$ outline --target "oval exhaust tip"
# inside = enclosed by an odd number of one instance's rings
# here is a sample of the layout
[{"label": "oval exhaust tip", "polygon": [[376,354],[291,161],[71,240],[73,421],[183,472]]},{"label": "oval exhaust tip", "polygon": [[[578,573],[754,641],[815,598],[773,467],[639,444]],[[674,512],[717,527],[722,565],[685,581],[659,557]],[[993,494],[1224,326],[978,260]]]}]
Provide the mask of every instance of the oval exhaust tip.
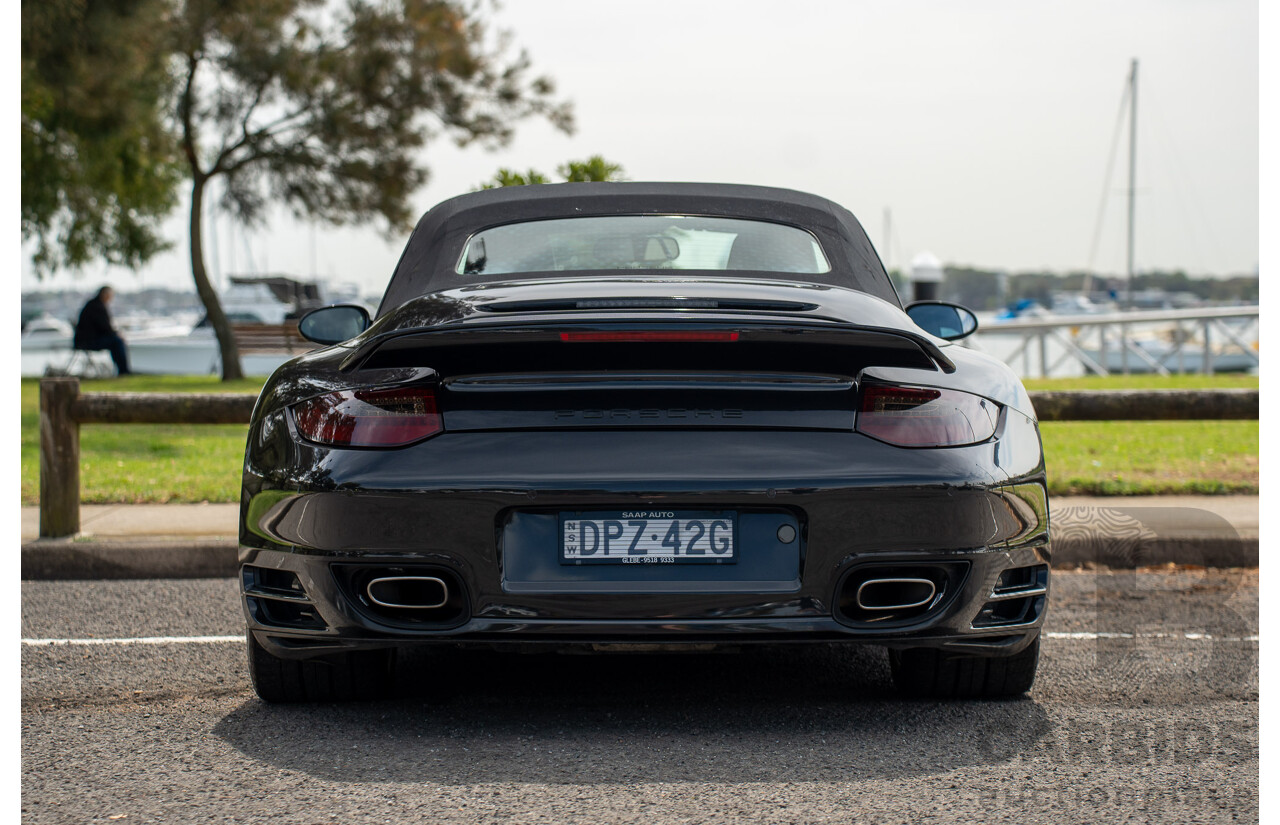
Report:
[{"label": "oval exhaust tip", "polygon": [[883,578],[866,580],[858,587],[855,597],[856,604],[861,609],[871,611],[905,610],[925,606],[933,599],[937,591],[933,580],[922,578]]},{"label": "oval exhaust tip", "polygon": [[370,581],[366,589],[367,595],[373,603],[382,607],[401,609],[433,609],[443,607],[448,602],[449,592],[448,585],[440,578],[429,576],[396,576],[376,578]]}]

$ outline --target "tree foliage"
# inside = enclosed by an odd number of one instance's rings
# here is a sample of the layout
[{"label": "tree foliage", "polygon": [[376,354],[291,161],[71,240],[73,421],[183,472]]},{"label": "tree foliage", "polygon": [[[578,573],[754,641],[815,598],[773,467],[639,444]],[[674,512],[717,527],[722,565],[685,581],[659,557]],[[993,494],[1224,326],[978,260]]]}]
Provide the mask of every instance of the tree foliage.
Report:
[{"label": "tree foliage", "polygon": [[506,168],[500,168],[492,179],[480,185],[479,189],[490,189],[504,187],[551,183],[552,181],[544,174],[534,169],[530,169],[522,173]]},{"label": "tree foliage", "polygon": [[36,264],[44,270],[97,258],[134,267],[167,245],[157,234],[159,221],[175,205],[175,188],[184,176],[191,182],[190,247],[193,280],[218,336],[225,379],[242,373],[229,325],[205,270],[201,226],[209,182],[221,178],[220,206],[245,224],[261,224],[272,201],[282,203],[298,217],[335,224],[380,222],[389,235],[406,230],[415,214],[409,199],[429,178],[421,154],[438,138],[493,148],[507,144],[519,120],[538,115],[564,131],[572,131],[571,107],[555,99],[552,81],[531,75],[528,55],[511,51],[506,33],[491,31],[484,20],[493,3],[473,0],[23,0],[23,50],[23,236],[37,240]]},{"label": "tree foliage", "polygon": [[338,6],[313,0],[185,0],[175,15],[173,47],[179,74],[175,111],[192,186],[191,252],[193,277],[221,344],[224,378],[239,377],[240,367],[230,330],[205,273],[200,227],[206,185],[216,177],[223,180],[221,206],[246,224],[261,223],[270,202],[284,203],[296,216],[338,224],[380,221],[389,234],[407,229],[414,214],[409,197],[429,179],[420,155],[437,138],[496,148],[510,141],[516,121],[539,115],[566,132],[573,128],[570,107],[553,99],[554,85],[545,77],[529,77],[530,61],[524,53],[510,55],[505,36],[488,30],[483,18],[489,4],[441,0],[350,0]]},{"label": "tree foliage", "polygon": [[568,182],[616,181],[624,179],[622,165],[609,162],[599,155],[595,155],[584,161],[571,161],[558,167],[557,172]]},{"label": "tree foliage", "polygon": [[175,142],[165,120],[164,105],[170,82],[164,36],[169,6],[161,0],[23,0],[21,34],[21,206],[22,238],[34,241],[34,261],[38,275],[63,267],[78,267],[95,258],[134,267],[170,245],[159,236],[160,222],[176,204],[175,188],[181,177]]},{"label": "tree foliage", "polygon": [[[557,167],[557,173],[567,182],[618,181],[625,180],[623,167],[619,164],[608,162],[602,155],[595,155],[583,161],[570,161]],[[530,169],[522,173],[508,168],[500,168],[493,178],[480,184],[478,189],[483,190],[511,186],[551,183],[550,178],[538,170]]]},{"label": "tree foliage", "polygon": [[516,120],[539,114],[566,131],[573,126],[568,106],[552,100],[553,86],[546,78],[529,78],[527,55],[507,56],[500,37],[489,34],[476,6],[440,0],[352,1],[338,8],[312,0],[187,0],[178,19],[176,47],[183,75],[176,109],[193,178],[224,177],[224,206],[245,222],[260,222],[268,201],[281,200],[299,216],[339,224],[382,219],[390,232],[406,229],[415,215],[409,197],[429,179],[419,153],[433,138],[447,136],[460,146],[475,142],[498,147],[510,140]]}]

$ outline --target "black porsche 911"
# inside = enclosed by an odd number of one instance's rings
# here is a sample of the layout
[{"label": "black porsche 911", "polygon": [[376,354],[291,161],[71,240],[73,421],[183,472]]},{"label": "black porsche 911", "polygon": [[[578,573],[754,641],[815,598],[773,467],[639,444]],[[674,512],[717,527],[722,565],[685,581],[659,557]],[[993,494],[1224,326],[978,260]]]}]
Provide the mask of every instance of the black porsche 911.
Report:
[{"label": "black porsche 911", "polygon": [[639,649],[783,642],[861,643],[888,647],[894,681],[907,694],[945,697],[1018,695],[1033,684],[1049,585],[1048,510],[1039,430],[1028,395],[1007,365],[952,343],[977,328],[970,311],[935,301],[903,308],[875,251],[852,213],[825,199],[788,190],[734,185],[598,183],[512,187],[468,194],[440,203],[418,221],[374,319],[355,305],[320,308],[301,320],[302,334],[326,346],[284,364],[266,383],[253,414],[244,467],[240,540],[249,665],[257,693],[270,702],[374,696],[390,684],[397,649],[424,644]]}]

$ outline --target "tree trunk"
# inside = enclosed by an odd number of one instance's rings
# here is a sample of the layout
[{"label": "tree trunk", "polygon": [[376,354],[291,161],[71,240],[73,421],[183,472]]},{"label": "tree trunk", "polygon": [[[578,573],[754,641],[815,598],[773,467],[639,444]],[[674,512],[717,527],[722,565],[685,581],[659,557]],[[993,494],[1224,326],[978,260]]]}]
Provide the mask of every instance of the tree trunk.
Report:
[{"label": "tree trunk", "polygon": [[193,179],[190,219],[190,251],[192,272],[198,295],[207,313],[209,321],[216,334],[220,352],[222,368],[222,381],[230,381],[244,378],[237,345],[229,322],[222,308],[217,294],[209,280],[204,263],[202,239],[202,209],[204,189],[208,179],[195,172]]}]

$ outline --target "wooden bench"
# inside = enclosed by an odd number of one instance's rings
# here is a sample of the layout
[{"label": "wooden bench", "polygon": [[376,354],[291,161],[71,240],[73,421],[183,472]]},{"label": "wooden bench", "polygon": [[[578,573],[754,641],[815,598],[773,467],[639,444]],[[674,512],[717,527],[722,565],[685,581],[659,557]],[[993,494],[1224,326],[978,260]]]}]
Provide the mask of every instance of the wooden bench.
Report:
[{"label": "wooden bench", "polygon": [[269,354],[286,353],[292,355],[300,354],[316,349],[317,345],[303,338],[298,331],[297,321],[288,321],[278,324],[231,323],[231,328],[241,354]]}]

